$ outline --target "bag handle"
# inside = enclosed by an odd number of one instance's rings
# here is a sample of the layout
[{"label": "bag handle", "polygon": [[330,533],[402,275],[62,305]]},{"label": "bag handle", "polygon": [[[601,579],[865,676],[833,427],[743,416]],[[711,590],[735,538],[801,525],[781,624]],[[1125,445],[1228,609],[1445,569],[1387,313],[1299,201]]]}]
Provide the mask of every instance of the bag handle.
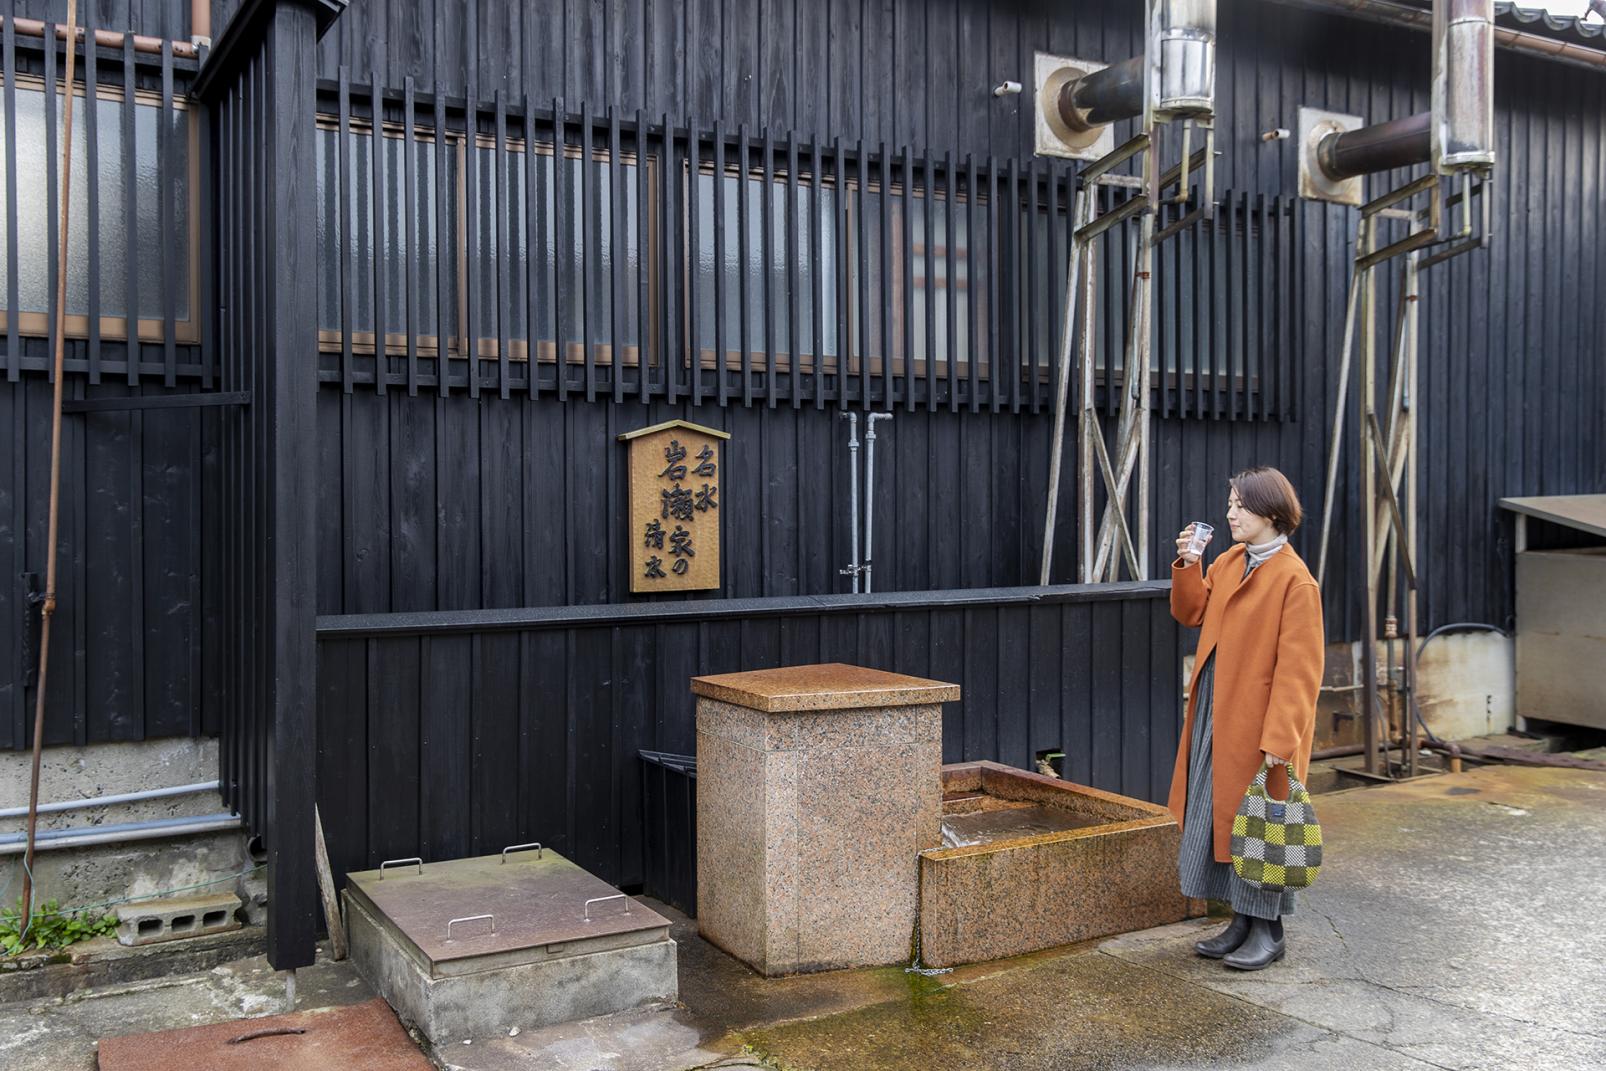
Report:
[{"label": "bag handle", "polygon": [[1309,800],[1309,791],[1295,774],[1291,762],[1281,763],[1285,766],[1289,787],[1288,798],[1284,800],[1277,800],[1268,793],[1266,785],[1268,775],[1272,765],[1264,756],[1260,767],[1251,785],[1258,786],[1261,795],[1274,802],[1285,804],[1298,800]]}]

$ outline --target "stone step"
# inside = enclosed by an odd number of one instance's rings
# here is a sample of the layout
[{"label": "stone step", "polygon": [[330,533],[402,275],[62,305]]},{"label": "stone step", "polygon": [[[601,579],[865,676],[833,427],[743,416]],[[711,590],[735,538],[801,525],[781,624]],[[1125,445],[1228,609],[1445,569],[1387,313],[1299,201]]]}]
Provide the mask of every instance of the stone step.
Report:
[{"label": "stone step", "polygon": [[145,901],[119,907],[118,941],[125,946],[145,945],[203,935],[220,933],[239,928],[241,924],[236,914],[243,904],[235,893],[220,893],[206,896],[173,898]]}]

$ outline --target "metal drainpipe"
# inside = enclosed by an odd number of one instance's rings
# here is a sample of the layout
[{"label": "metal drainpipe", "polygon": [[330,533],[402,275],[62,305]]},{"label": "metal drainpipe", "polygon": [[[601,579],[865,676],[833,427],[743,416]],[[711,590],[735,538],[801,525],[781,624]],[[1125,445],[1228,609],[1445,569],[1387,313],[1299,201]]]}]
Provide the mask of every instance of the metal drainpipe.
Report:
[{"label": "metal drainpipe", "polygon": [[[160,819],[109,826],[78,827],[39,834],[34,847],[38,851],[83,847],[102,844],[153,839],[207,832],[228,831],[242,827],[239,814],[219,814],[188,818]],[[8,834],[0,838],[0,856],[23,854],[27,846],[22,834]]]},{"label": "metal drainpipe", "polygon": [[893,413],[867,413],[865,440],[867,445],[866,464],[865,521],[865,539],[863,564],[864,592],[868,594],[873,592],[873,522],[875,503],[874,489],[875,467],[875,444],[876,438],[875,425],[878,420],[893,420]]},{"label": "metal drainpipe", "polygon": [[859,533],[858,529],[859,507],[859,475],[858,456],[859,446],[857,413],[846,412],[839,415],[850,421],[850,475],[851,497],[850,522],[851,528],[851,565],[839,572],[852,578],[852,593],[859,593],[860,587]]},{"label": "metal drainpipe", "polygon": [[[66,811],[201,793],[219,789],[220,781],[214,781],[145,790],[107,796],[40,804],[37,808],[37,813],[56,813]],[[25,816],[29,810],[26,806],[0,809],[0,819]]]}]

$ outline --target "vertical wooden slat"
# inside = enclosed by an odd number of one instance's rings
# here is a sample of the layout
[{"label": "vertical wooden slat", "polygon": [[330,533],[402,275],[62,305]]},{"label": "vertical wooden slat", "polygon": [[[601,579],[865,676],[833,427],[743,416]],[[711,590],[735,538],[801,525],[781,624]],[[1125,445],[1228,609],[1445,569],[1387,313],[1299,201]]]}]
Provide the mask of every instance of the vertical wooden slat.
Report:
[{"label": "vertical wooden slat", "polygon": [[1240,275],[1242,268],[1238,254],[1238,229],[1240,224],[1247,225],[1240,210],[1242,198],[1230,192],[1226,198],[1227,219],[1223,241],[1224,246],[1226,305],[1224,315],[1226,340],[1225,351],[1225,387],[1229,420],[1238,420],[1239,398],[1236,370],[1240,361],[1245,325],[1239,318],[1242,281]]},{"label": "vertical wooden slat", "polygon": [[988,184],[987,210],[988,252],[988,287],[989,291],[988,334],[989,397],[991,412],[996,414],[1000,408],[1005,378],[1001,356],[999,328],[1002,314],[999,305],[1003,259],[1000,250],[1000,215],[998,209],[998,162],[990,155],[987,162]]},{"label": "vertical wooden slat", "polygon": [[567,172],[567,118],[561,98],[553,98],[554,132],[554,163],[553,167],[555,256],[552,295],[554,315],[555,379],[557,394],[560,401],[566,400],[568,395],[567,349],[568,325],[567,306],[563,299],[566,276],[573,277],[569,267],[573,246],[569,228],[571,213],[565,177]]},{"label": "vertical wooden slat", "polygon": [[937,412],[939,403],[936,336],[936,270],[935,201],[936,185],[933,174],[933,163],[929,152],[923,159],[923,205],[924,211],[923,254],[923,271],[925,298],[924,379],[928,412]]},{"label": "vertical wooden slat", "polygon": [[816,410],[824,408],[824,388],[823,245],[823,231],[826,221],[820,140],[817,135],[811,146],[812,184],[813,193],[811,218],[809,230],[812,247],[811,266],[812,304],[812,347],[811,374]]},{"label": "vertical wooden slat", "polygon": [[[85,137],[85,171],[86,213],[85,230],[87,301],[87,350],[89,383],[99,385],[102,376],[100,266],[100,234],[98,116],[98,46],[94,45],[96,27],[95,0],[84,0],[84,74],[85,96],[83,110]],[[203,320],[198,310],[191,308],[192,321],[199,325]],[[191,220],[190,227],[198,226],[198,221]]]},{"label": "vertical wooden slat", "polygon": [[1019,413],[1021,406],[1021,390],[1026,348],[1024,344],[1022,318],[1022,292],[1025,288],[1022,264],[1023,249],[1022,216],[1018,167],[1014,159],[1007,162],[1008,172],[1008,191],[1006,208],[1010,219],[1010,258],[1011,270],[1009,290],[1009,300],[1012,319],[1011,334],[1013,352],[1008,366],[1011,413]]},{"label": "vertical wooden slat", "polygon": [[1058,334],[1063,322],[1063,310],[1057,306],[1063,300],[1063,282],[1061,276],[1061,267],[1064,262],[1059,250],[1058,205],[1059,177],[1051,163],[1046,163],[1046,181],[1045,255],[1047,264],[1045,306],[1047,334],[1047,350],[1042,354],[1048,370],[1048,395],[1047,408],[1052,412],[1057,403],[1060,376],[1057,357],[1059,350]]},{"label": "vertical wooden slat", "polygon": [[715,119],[713,134],[713,161],[712,196],[714,315],[713,333],[715,354],[716,397],[722,406],[727,397],[727,371],[725,325],[725,263],[726,241],[724,221],[724,201],[725,153],[724,130],[721,120]]},{"label": "vertical wooden slat", "polygon": [[[481,250],[479,241],[478,148],[479,104],[471,88],[466,104],[463,159],[461,167],[463,232],[459,239],[460,247],[466,250],[465,266],[460,281],[463,292],[461,306],[464,310],[463,334],[469,392],[471,397],[479,397],[482,385],[482,368],[480,350],[479,305],[483,298],[476,278],[485,252]],[[588,363],[588,400],[592,400],[590,389]]]},{"label": "vertical wooden slat", "polygon": [[[1252,245],[1251,228],[1264,217],[1260,208],[1245,191],[1242,206],[1243,231],[1240,241],[1240,257],[1242,265],[1243,365],[1243,406],[1245,419],[1255,419],[1257,397],[1251,385],[1257,381],[1261,335],[1258,303],[1255,299],[1255,286],[1259,279],[1258,263],[1252,254],[1259,254],[1259,243]],[[1257,195],[1262,202],[1264,195]]]},{"label": "vertical wooden slat", "polygon": [[870,348],[869,344],[871,316],[868,287],[869,265],[869,248],[867,240],[867,189],[869,174],[865,145],[862,137],[857,143],[856,173],[857,185],[854,201],[857,212],[854,256],[847,262],[855,267],[857,278],[857,305],[858,335],[857,354],[859,374],[858,394],[861,405],[868,409],[871,402],[870,379]]},{"label": "vertical wooden slat", "polygon": [[1195,285],[1206,297],[1200,304],[1200,354],[1196,359],[1200,381],[1200,416],[1221,417],[1221,397],[1216,389],[1216,368],[1219,328],[1219,275],[1216,270],[1217,255],[1221,249],[1221,226],[1226,214],[1217,206],[1216,217],[1200,230],[1200,259],[1206,274]]},{"label": "vertical wooden slat", "polygon": [[790,371],[790,399],[793,410],[801,406],[800,381],[801,354],[797,294],[797,266],[802,252],[798,238],[799,218],[797,203],[799,194],[798,175],[799,158],[796,131],[787,140],[786,225],[784,231],[786,239],[786,266],[787,276],[786,301],[788,324],[788,347]]},{"label": "vertical wooden slat", "polygon": [[417,143],[415,113],[415,86],[413,77],[409,75],[404,78],[403,99],[403,136],[401,149],[403,178],[401,229],[398,235],[398,247],[405,275],[404,318],[407,388],[410,398],[418,394],[418,370],[417,343],[420,332],[418,304],[418,274],[422,258],[419,240],[416,201],[417,179]]},{"label": "vertical wooden slat", "polygon": [[595,354],[591,294],[593,290],[591,250],[600,236],[592,233],[593,221],[592,201],[595,196],[594,165],[594,136],[589,100],[583,100],[581,106],[580,133],[582,139],[581,146],[579,243],[580,272],[576,295],[581,304],[581,342],[584,365],[585,398],[589,402],[596,401],[595,371]]},{"label": "vertical wooden slat", "polygon": [[841,137],[836,136],[833,146],[833,171],[836,188],[836,210],[834,214],[835,252],[836,322],[834,326],[834,336],[836,343],[836,375],[833,382],[839,408],[847,408],[851,393],[851,359],[853,346],[851,334],[851,310],[850,195],[848,186],[846,154]]},{"label": "vertical wooden slat", "polygon": [[[172,121],[174,110],[172,42],[164,39],[161,46],[161,108],[158,114],[158,185],[160,201],[159,234],[165,237],[174,233],[175,225],[173,199],[176,191],[187,186],[187,181],[181,186],[175,177],[172,164],[175,155],[172,143]],[[177,284],[176,279],[175,248],[179,243],[169,240],[161,240],[162,254],[164,384],[175,387],[177,380],[176,321]],[[190,226],[196,226],[198,221],[191,220]]]},{"label": "vertical wooden slat", "polygon": [[[5,252],[7,268],[6,310],[19,309],[19,275],[18,228],[14,223],[18,216],[17,199],[15,72],[15,24],[13,19],[0,20],[0,65],[3,69],[4,132],[5,156],[4,175],[8,221]],[[16,382],[20,379],[21,357],[17,315],[7,315],[6,375],[8,382]],[[138,346],[134,335],[130,334],[129,354],[133,354]],[[132,106],[132,94],[128,94],[125,110]],[[20,741],[21,731],[15,738]],[[131,43],[124,47],[131,49]]]},{"label": "vertical wooden slat", "polygon": [[957,243],[955,204],[957,195],[952,150],[945,153],[944,165],[945,217],[945,286],[943,290],[945,319],[946,363],[950,412],[957,412],[959,403],[958,374],[957,370],[959,352],[957,310],[958,301],[955,252]]},{"label": "vertical wooden slat", "polygon": [[[638,355],[637,372],[637,391],[639,400],[644,404],[649,403],[653,394],[651,369],[656,365],[662,370],[662,342],[655,348],[649,344],[653,328],[649,303],[648,280],[651,264],[648,223],[650,200],[648,177],[648,127],[645,110],[638,108],[636,115],[636,262],[637,302],[636,331]],[[663,144],[668,145],[667,135]],[[667,151],[661,155],[667,158]]]},{"label": "vertical wooden slat", "polygon": [[978,341],[980,337],[979,312],[978,232],[976,226],[976,202],[978,198],[977,175],[974,154],[966,154],[966,263],[967,340],[966,348],[969,409],[972,414],[979,412],[979,369],[980,359]]},{"label": "vertical wooden slat", "polygon": [[891,278],[891,189],[893,178],[893,161],[884,140],[880,144],[879,161],[880,193],[878,205],[880,218],[879,245],[879,273],[880,285],[875,300],[881,314],[880,347],[880,382],[886,411],[892,412],[897,408],[896,381],[893,372],[893,300]]},{"label": "vertical wooden slat", "polygon": [[658,168],[658,189],[660,193],[658,251],[658,320],[660,324],[658,359],[663,367],[663,400],[675,406],[683,345],[675,345],[682,336],[676,332],[675,310],[687,287],[675,285],[677,279],[684,282],[685,254],[679,243],[681,215],[675,207],[686,202],[686,187],[681,179],[681,167],[675,156],[675,127],[670,126],[670,112],[663,112],[663,166]]},{"label": "vertical wooden slat", "polygon": [[687,250],[684,259],[687,295],[685,336],[693,407],[700,405],[702,400],[701,350],[700,334],[701,312],[698,282],[701,262],[700,205],[700,179],[701,140],[695,118],[688,117],[687,137],[686,194],[688,237]]},{"label": "vertical wooden slat", "polygon": [[1201,273],[1209,268],[1204,254],[1210,247],[1210,238],[1216,223],[1213,219],[1195,225],[1188,233],[1190,261],[1189,266],[1189,280],[1186,291],[1191,313],[1188,320],[1191,329],[1186,352],[1192,357],[1193,399],[1192,416],[1200,419],[1206,415],[1206,385],[1208,380],[1209,322],[1205,317],[1206,302],[1200,299],[1207,293],[1208,283]]},{"label": "vertical wooden slat", "polygon": [[[57,276],[63,268],[59,261],[60,189],[57,101],[58,77],[56,70],[55,24],[47,21],[43,28],[43,40],[49,44],[43,51],[47,197],[46,201],[47,267],[46,276],[48,287],[47,353],[54,353],[57,335]],[[49,379],[54,383],[55,375],[52,364]],[[136,259],[131,251],[130,263]]]},{"label": "vertical wooden slat", "polygon": [[[432,61],[434,144],[433,152],[436,288],[437,393],[443,398],[450,394],[451,336],[448,329],[449,318],[456,299],[455,279],[457,274],[455,246],[449,237],[446,160],[451,149],[445,108],[446,88],[441,47],[436,47]],[[438,4],[434,6],[433,29],[435,42],[445,42],[445,5]]]},{"label": "vertical wooden slat", "polygon": [[624,348],[620,330],[621,305],[623,301],[621,284],[627,255],[624,235],[624,171],[621,158],[621,134],[617,109],[610,105],[607,112],[608,130],[608,213],[610,257],[608,267],[610,370],[613,400],[615,404],[623,401]]},{"label": "vertical wooden slat", "polygon": [[[197,326],[200,340],[199,353],[202,369],[201,389],[210,391],[216,386],[221,335],[215,310],[219,308],[222,295],[219,276],[218,227],[220,193],[216,180],[202,179],[200,194],[201,217],[191,225],[199,228],[199,263],[192,265],[192,270],[200,273],[199,306],[191,308],[191,320]],[[196,680],[201,692],[197,707],[197,732],[217,732],[216,686],[207,681],[220,681],[214,651],[210,644],[196,643],[196,655],[205,667],[197,671]],[[216,173],[209,170],[221,161],[220,129],[209,120],[191,112],[187,122],[199,124],[199,161],[197,173],[203,175]],[[213,419],[210,424],[198,422],[197,433],[217,436],[220,421]],[[205,496],[205,509],[215,511],[216,498]],[[206,615],[216,615],[214,609],[201,611]],[[196,494],[204,495],[198,480]],[[206,581],[198,576],[197,580],[205,589]],[[195,605],[203,605],[198,597]]]},{"label": "vertical wooden slat", "polygon": [[903,315],[900,337],[906,411],[914,413],[918,406],[918,381],[916,375],[916,357],[914,343],[914,282],[915,266],[913,234],[916,208],[914,196],[915,177],[912,150],[905,144],[902,155],[902,245],[901,266]]},{"label": "vertical wooden slat", "polygon": [[738,235],[736,255],[738,291],[738,314],[737,343],[739,347],[743,406],[751,407],[753,399],[752,366],[752,349],[750,333],[751,294],[750,269],[753,245],[751,234],[752,223],[749,200],[750,147],[746,124],[738,124],[738,148],[736,178],[737,224]]},{"label": "vertical wooden slat", "polygon": [[493,301],[495,318],[497,326],[499,396],[507,400],[511,391],[511,334],[508,323],[512,298],[509,281],[513,252],[509,222],[509,207],[512,189],[508,177],[508,163],[506,102],[502,91],[499,87],[494,94],[495,123],[494,180],[494,209],[498,244],[495,264],[497,289]]},{"label": "vertical wooden slat", "polygon": [[[139,256],[137,200],[137,169],[126,165],[123,170],[123,217],[125,228],[125,336],[127,340],[126,377],[128,385],[137,385],[140,377],[140,346],[138,334],[139,310]],[[126,159],[134,159],[136,141],[135,58],[132,37],[125,35],[123,53],[122,147]],[[14,267],[11,279],[17,278]]]},{"label": "vertical wooden slat", "polygon": [[369,101],[372,124],[370,139],[370,187],[369,206],[372,259],[370,264],[374,339],[374,380],[376,393],[386,394],[389,377],[389,362],[385,308],[385,275],[386,259],[385,238],[389,216],[384,178],[383,92],[380,71],[376,65],[370,71]]},{"label": "vertical wooden slat", "polygon": [[1290,420],[1291,370],[1294,360],[1294,318],[1290,310],[1301,306],[1297,303],[1303,299],[1303,282],[1297,267],[1302,247],[1297,237],[1298,203],[1279,199],[1279,210],[1274,217],[1280,265],[1279,277],[1293,280],[1296,288],[1287,301],[1279,300],[1275,305],[1278,324],[1276,363],[1277,412],[1280,419]]},{"label": "vertical wooden slat", "polygon": [[763,281],[761,312],[764,327],[766,405],[773,410],[777,402],[777,385],[779,377],[774,323],[776,312],[773,277],[775,207],[774,209],[774,143],[771,128],[765,125],[762,150],[762,268],[761,277]]},{"label": "vertical wooden slat", "polygon": [[337,150],[339,154],[338,175],[339,211],[338,236],[339,246],[336,252],[339,262],[341,318],[341,380],[343,393],[352,393],[353,378],[352,340],[354,329],[352,281],[355,271],[355,258],[351,217],[354,194],[351,171],[350,94],[348,66],[341,64],[338,74],[338,121]]},{"label": "vertical wooden slat", "polygon": [[522,98],[525,140],[525,184],[523,214],[525,229],[525,291],[524,295],[527,367],[527,391],[530,398],[537,398],[540,394],[538,309],[541,266],[545,260],[543,252],[547,247],[544,238],[543,202],[539,180],[538,123],[536,112],[536,99],[530,91],[533,81],[532,65],[525,67],[524,92]]},{"label": "vertical wooden slat", "polygon": [[1027,232],[1025,246],[1026,261],[1023,276],[1027,313],[1025,333],[1023,337],[1025,383],[1023,390],[1027,392],[1030,410],[1034,415],[1040,411],[1038,383],[1040,356],[1037,344],[1039,320],[1039,300],[1040,282],[1037,272],[1037,252],[1039,239],[1036,162],[1035,156],[1027,161],[1025,180],[1027,198],[1024,213],[1025,224]]}]

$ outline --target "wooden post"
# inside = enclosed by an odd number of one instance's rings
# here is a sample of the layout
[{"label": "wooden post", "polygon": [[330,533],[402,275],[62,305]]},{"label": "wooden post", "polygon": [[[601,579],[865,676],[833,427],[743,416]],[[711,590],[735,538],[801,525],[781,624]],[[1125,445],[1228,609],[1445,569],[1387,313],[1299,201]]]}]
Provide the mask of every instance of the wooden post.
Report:
[{"label": "wooden post", "polygon": [[242,752],[245,775],[230,791],[252,829],[262,835],[268,854],[267,956],[275,970],[293,970],[314,962],[317,919],[315,781],[315,531],[317,348],[317,247],[308,207],[316,203],[316,43],[323,30],[344,9],[344,0],[245,0],[197,78],[193,94],[208,103],[224,144],[240,146],[244,156],[222,151],[215,161],[215,181],[230,201],[214,246],[223,256],[244,255],[251,267],[222,299],[215,320],[231,375],[251,391],[226,507],[239,513],[246,527],[232,567],[242,572],[246,596],[235,623],[238,671],[231,675],[233,718],[225,727],[226,751]]}]

